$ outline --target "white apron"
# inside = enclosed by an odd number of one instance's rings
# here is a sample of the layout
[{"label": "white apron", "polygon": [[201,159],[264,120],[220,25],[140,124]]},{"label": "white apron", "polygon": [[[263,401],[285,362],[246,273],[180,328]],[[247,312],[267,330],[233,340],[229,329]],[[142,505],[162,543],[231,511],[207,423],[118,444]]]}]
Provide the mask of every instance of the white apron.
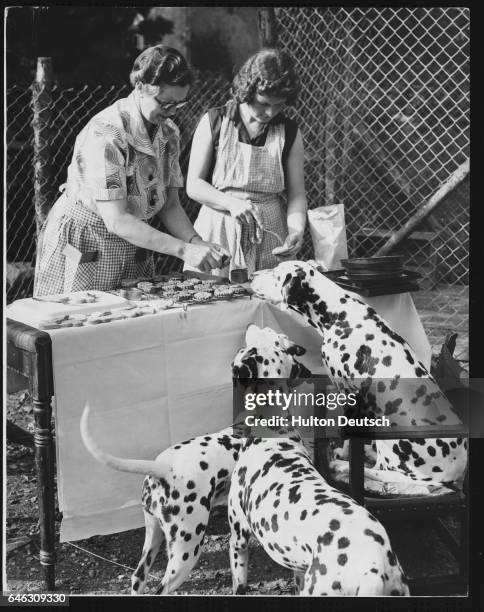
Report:
[{"label": "white apron", "polygon": [[[282,156],[286,128],[281,123],[271,124],[267,133],[265,145],[258,147],[239,142],[238,131],[232,120],[225,116],[222,121],[220,132],[219,146],[212,179],[213,186],[220,191],[241,199],[247,196],[258,209],[263,221],[264,227],[274,232],[284,240],[287,236],[287,214]],[[219,244],[229,251],[232,258],[230,264],[224,268],[212,270],[213,275],[228,277],[233,269],[247,268],[249,275],[255,271],[275,267],[280,261],[272,254],[272,250],[282,244],[273,236],[263,231],[261,244],[250,243],[248,232],[239,221],[232,218],[229,213],[220,212],[203,205],[194,226],[203,240]]]}]

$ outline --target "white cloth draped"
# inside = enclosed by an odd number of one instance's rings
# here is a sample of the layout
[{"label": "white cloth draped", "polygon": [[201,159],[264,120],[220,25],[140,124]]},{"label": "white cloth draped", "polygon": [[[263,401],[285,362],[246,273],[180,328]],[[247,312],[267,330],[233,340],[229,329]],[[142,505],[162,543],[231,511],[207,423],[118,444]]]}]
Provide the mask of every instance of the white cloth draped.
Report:
[{"label": "white cloth draped", "polygon": [[[86,401],[91,405],[91,430],[97,442],[110,453],[128,458],[151,459],[172,444],[193,436],[217,431],[232,422],[232,384],[231,363],[238,349],[243,346],[246,327],[251,322],[281,331],[308,350],[300,359],[313,373],[322,372],[320,353],[320,337],[314,329],[300,324],[299,317],[255,297],[188,307],[187,311],[175,309],[133,319],[92,326],[51,330],[55,392],[55,420],[59,506],[63,513],[60,541],[74,540],[141,527],[143,522],[140,498],[143,476],[115,471],[96,462],[84,447],[80,434],[79,422]],[[372,297],[366,300],[408,341],[426,366],[430,365],[430,348],[410,294]],[[7,310],[7,317],[31,324],[24,312],[19,314],[12,303]]]}]

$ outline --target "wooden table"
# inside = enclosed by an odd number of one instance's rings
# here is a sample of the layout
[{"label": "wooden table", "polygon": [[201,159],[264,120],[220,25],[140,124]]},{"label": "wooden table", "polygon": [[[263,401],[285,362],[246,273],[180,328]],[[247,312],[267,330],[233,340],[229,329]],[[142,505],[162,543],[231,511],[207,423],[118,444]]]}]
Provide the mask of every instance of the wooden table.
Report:
[{"label": "wooden table", "polygon": [[52,370],[52,350],[51,339],[48,333],[19,322],[7,319],[7,366],[19,375],[26,378],[32,400],[35,426],[34,435],[34,447],[37,476],[37,491],[39,503],[40,533],[40,563],[44,570],[44,578],[48,591],[55,590],[55,509],[54,486],[54,449],[52,431],[52,397],[54,393]]}]

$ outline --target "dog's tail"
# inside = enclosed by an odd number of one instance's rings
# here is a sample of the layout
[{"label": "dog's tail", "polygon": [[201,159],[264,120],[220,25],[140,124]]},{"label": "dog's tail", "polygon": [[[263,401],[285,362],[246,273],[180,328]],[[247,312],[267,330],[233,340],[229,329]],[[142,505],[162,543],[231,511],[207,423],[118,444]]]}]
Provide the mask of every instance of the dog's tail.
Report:
[{"label": "dog's tail", "polygon": [[116,470],[153,476],[157,478],[165,477],[169,471],[170,465],[162,460],[148,460],[126,459],[114,456],[101,449],[90,434],[88,423],[89,414],[90,410],[89,405],[86,404],[81,418],[80,425],[81,436],[85,446],[92,456],[99,462]]}]

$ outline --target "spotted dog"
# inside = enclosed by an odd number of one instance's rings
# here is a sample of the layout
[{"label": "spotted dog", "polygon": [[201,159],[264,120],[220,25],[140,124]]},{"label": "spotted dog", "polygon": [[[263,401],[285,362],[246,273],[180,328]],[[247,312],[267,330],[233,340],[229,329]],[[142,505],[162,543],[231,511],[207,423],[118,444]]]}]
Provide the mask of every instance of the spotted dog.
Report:
[{"label": "spotted dog", "polygon": [[[300,595],[356,596],[409,595],[408,586],[385,529],[369,512],[350,497],[329,486],[313,465],[307,451],[298,434],[292,428],[278,429],[268,430],[264,437],[247,437],[242,445],[233,475],[229,495],[230,557],[234,594],[244,594],[247,586],[248,546],[251,533],[255,536],[272,559],[295,573],[297,589]],[[253,356],[269,359],[262,346],[257,348],[257,353],[248,345],[246,350],[241,350],[234,361],[234,374],[252,370]]]},{"label": "spotted dog", "polygon": [[[406,341],[390,327],[386,321],[364,302],[351,296],[323,274],[312,263],[291,261],[279,264],[268,276],[256,277],[252,287],[258,294],[275,301],[283,301],[289,309],[297,313],[319,332],[322,338],[322,359],[332,377],[359,391],[365,400],[367,417],[387,415],[392,425],[420,426],[461,423],[434,379]],[[431,481],[439,484],[456,481],[464,474],[467,458],[466,440],[461,438],[377,441],[377,468],[401,471],[416,480]]]},{"label": "spotted dog", "polygon": [[[241,426],[239,422],[214,434],[199,436],[171,446],[158,455],[155,460],[133,460],[116,457],[102,450],[94,440],[89,430],[89,408],[87,405],[81,419],[81,435],[87,450],[100,462],[116,470],[145,474],[142,493],[142,502],[145,524],[145,539],[141,558],[131,580],[131,595],[142,594],[145,588],[149,572],[165,538],[168,562],[163,579],[157,593],[167,594],[178,588],[186,579],[199,558],[210,513],[214,506],[226,504],[231,475],[241,446]],[[246,335],[265,339],[272,349],[267,360],[261,359],[254,348],[243,369],[236,375],[248,377],[308,377],[310,373],[304,366],[295,360],[294,355],[304,354],[305,350],[289,340],[285,335],[249,326]]]}]

